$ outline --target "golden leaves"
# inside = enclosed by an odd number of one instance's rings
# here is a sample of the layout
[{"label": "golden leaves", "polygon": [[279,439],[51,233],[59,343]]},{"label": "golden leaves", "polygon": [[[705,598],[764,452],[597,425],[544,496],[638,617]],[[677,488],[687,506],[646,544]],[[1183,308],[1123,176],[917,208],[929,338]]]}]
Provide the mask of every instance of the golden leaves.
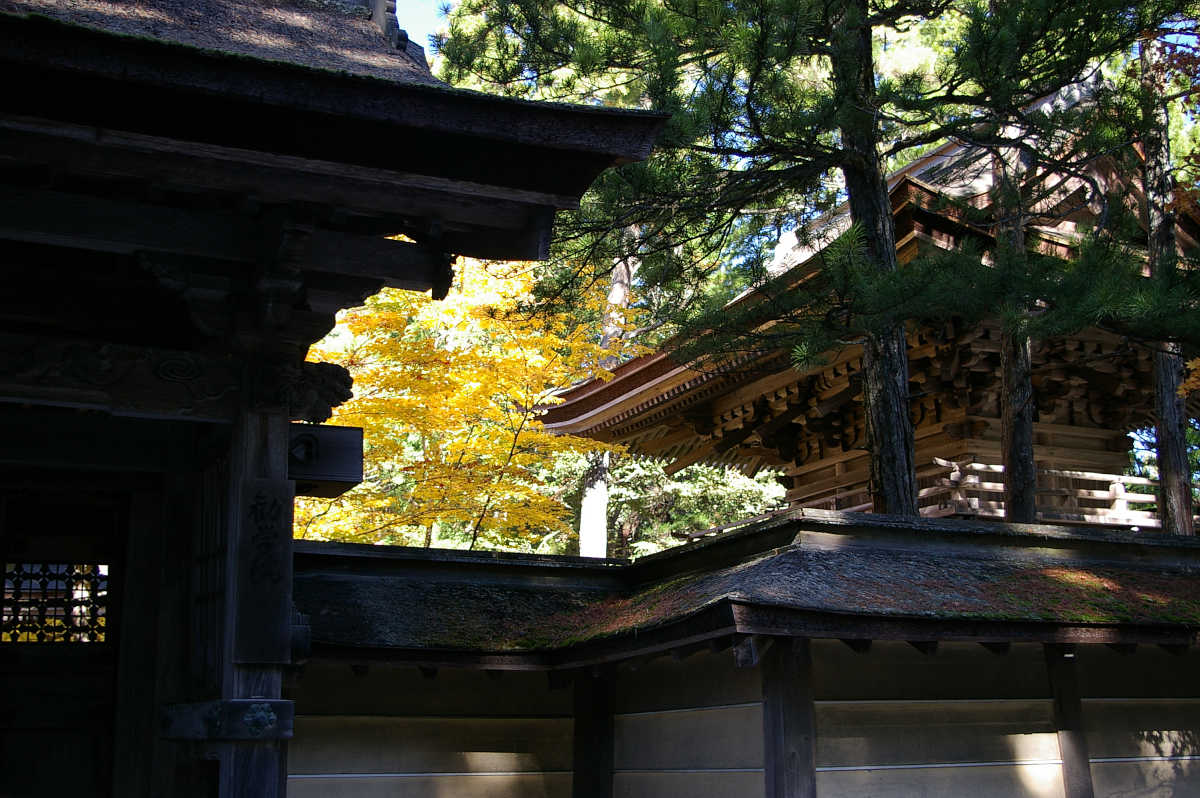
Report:
[{"label": "golden leaves", "polygon": [[1184,380],[1179,389],[1179,395],[1186,396],[1193,391],[1200,391],[1200,358],[1189,361],[1186,365],[1186,375]]},{"label": "golden leaves", "polygon": [[602,348],[592,320],[603,315],[604,296],[589,297],[579,313],[548,316],[524,314],[519,306],[532,287],[533,276],[526,264],[501,264],[459,260],[455,288],[444,301],[434,302],[429,295],[386,289],[361,307],[344,312],[335,331],[311,350],[309,359],[334,361],[346,366],[354,377],[355,398],[337,410],[332,423],[364,427],[365,483],[334,502],[307,499],[298,503],[296,529],[299,537],[412,544],[436,541],[444,545],[484,543],[532,551],[544,537],[571,534],[565,506],[546,490],[543,477],[556,453],[604,448],[595,441],[547,433],[538,418],[544,407],[557,401],[555,392],[585,378],[612,376],[600,365],[623,353]]}]

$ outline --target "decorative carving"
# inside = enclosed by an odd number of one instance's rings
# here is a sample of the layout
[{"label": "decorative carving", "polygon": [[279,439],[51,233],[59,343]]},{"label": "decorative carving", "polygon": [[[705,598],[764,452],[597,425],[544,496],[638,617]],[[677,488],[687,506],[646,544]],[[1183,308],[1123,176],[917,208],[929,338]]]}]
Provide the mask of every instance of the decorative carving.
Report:
[{"label": "decorative carving", "polygon": [[256,699],[228,699],[186,704],[167,705],[163,707],[160,720],[160,733],[164,738],[175,740],[214,741],[280,740],[292,738],[294,727],[294,703],[288,700]]},{"label": "decorative carving", "polygon": [[285,620],[290,617],[292,572],[291,557],[293,483],[286,479],[252,479],[243,484],[238,534],[237,588],[239,596],[235,630],[234,661],[239,663],[286,664],[290,661],[291,631]]},{"label": "decorative carving", "polygon": [[270,704],[265,702],[259,702],[251,704],[242,717],[242,724],[250,738],[261,738],[269,731],[273,730],[278,723],[278,719]]},{"label": "decorative carving", "polygon": [[277,381],[276,390],[268,390],[260,395],[279,398],[278,404],[287,406],[290,418],[315,423],[325,422],[332,414],[332,409],[347,401],[353,397],[351,376],[345,368],[337,364],[304,362],[297,365],[283,365],[274,370]]},{"label": "decorative carving", "polygon": [[80,343],[74,343],[65,347],[63,351],[62,372],[68,377],[80,383],[92,386],[103,387],[115,384],[123,378],[129,369],[129,363],[119,363],[115,357],[111,347],[107,345],[92,345]]},{"label": "decorative carving", "polygon": [[17,335],[0,336],[0,399],[101,409],[115,413],[167,418],[230,420],[237,411],[232,397],[240,388],[241,364],[229,357],[211,357],[151,348]]},{"label": "decorative carving", "polygon": [[106,619],[108,600],[108,568],[107,564],[37,563],[18,563],[4,563],[3,613],[0,617],[0,643],[103,643],[106,639]]},{"label": "decorative carving", "polygon": [[[249,575],[252,582],[259,583],[277,584],[285,577],[279,561],[278,551],[281,527],[285,522],[285,507],[279,496],[260,490],[255,493],[248,510],[248,515],[251,525],[249,532],[249,548],[251,552],[249,567]],[[290,516],[286,520],[290,526]]]}]

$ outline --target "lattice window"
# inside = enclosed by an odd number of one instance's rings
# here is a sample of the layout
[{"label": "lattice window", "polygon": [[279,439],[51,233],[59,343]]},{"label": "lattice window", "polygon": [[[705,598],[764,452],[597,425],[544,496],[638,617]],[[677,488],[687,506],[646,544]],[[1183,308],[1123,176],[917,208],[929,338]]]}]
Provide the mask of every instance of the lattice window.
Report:
[{"label": "lattice window", "polygon": [[108,564],[30,563],[5,563],[3,604],[0,619],[0,643],[103,643],[106,639],[106,621],[108,602]]}]

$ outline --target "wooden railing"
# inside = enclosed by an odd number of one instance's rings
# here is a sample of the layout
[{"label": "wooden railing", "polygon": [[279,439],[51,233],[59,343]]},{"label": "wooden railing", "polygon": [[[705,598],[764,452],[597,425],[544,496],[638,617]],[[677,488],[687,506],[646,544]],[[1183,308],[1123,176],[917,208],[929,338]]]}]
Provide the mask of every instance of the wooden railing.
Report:
[{"label": "wooden railing", "polygon": [[[1156,481],[1141,477],[1056,469],[1039,469],[1036,499],[1038,518],[1044,522],[1151,528],[1161,527],[1156,512]],[[1004,518],[1004,466],[980,463],[958,463],[938,459],[936,463],[946,469],[946,476],[939,480],[938,510],[928,514]]]},{"label": "wooden railing", "polygon": [[[1156,513],[1156,481],[1140,477],[1056,469],[1039,469],[1038,474],[1037,505],[1038,521],[1046,523],[1114,526],[1155,530],[1161,526]],[[922,516],[937,517],[949,516],[1004,519],[1004,466],[971,462],[960,463],[936,458],[932,464],[918,470],[918,502]],[[847,511],[871,511],[872,505],[866,483],[847,484],[828,495],[799,501],[792,506]]]}]

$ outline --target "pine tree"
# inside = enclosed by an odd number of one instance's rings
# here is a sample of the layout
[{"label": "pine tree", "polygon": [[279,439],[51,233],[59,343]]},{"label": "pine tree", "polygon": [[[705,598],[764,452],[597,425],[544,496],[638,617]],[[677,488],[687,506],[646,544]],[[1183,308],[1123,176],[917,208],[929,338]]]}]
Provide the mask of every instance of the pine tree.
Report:
[{"label": "pine tree", "polygon": [[[1175,275],[1176,247],[1174,193],[1166,100],[1166,71],[1161,42],[1146,37],[1141,44],[1140,53],[1143,162],[1142,179],[1145,194],[1149,268],[1151,280],[1170,281]],[[1182,349],[1178,342],[1161,342],[1156,350],[1154,358],[1157,461],[1159,468],[1159,515],[1164,531],[1184,535],[1195,535],[1187,446],[1187,417],[1180,391],[1184,373]]]},{"label": "pine tree", "polygon": [[[572,264],[543,283],[543,298],[569,297],[580,277],[596,279],[624,257],[639,257],[644,281],[658,286],[677,323],[722,334],[712,315],[696,311],[704,281],[717,263],[732,264],[761,281],[764,255],[781,230],[799,228],[844,199],[857,231],[852,268],[810,283],[828,293],[841,278],[858,296],[770,297],[758,309],[783,305],[824,321],[824,337],[835,337],[837,328],[864,349],[863,391],[877,510],[902,514],[917,513],[903,321],[914,313],[911,302],[883,303],[898,271],[884,166],[951,135],[1001,146],[1021,146],[1003,136],[1011,119],[1034,100],[1077,80],[1101,56],[1125,48],[1142,31],[1179,7],[1177,3],[1057,2],[1042,0],[998,4],[993,14],[978,4],[947,0],[874,2],[863,0],[691,0],[683,2],[600,0],[561,5],[547,0],[463,0],[440,47],[450,79],[468,79],[509,94],[640,105],[669,111],[673,118],[654,158],[607,175],[577,213],[564,217],[557,247],[559,264]],[[880,42],[924,24],[955,41],[937,71],[880,76],[875,52]],[[816,324],[776,325],[772,346],[787,338],[809,353],[819,351]],[[708,335],[747,347],[745,337]]]}]

